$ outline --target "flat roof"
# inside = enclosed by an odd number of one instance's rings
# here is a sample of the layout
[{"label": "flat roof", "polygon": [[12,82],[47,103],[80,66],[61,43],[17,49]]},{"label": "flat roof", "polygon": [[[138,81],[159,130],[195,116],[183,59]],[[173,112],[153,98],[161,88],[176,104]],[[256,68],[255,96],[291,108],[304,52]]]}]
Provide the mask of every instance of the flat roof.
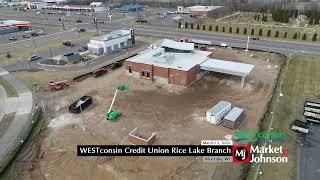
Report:
[{"label": "flat roof", "polygon": [[223,73],[235,75],[244,77],[248,76],[253,69],[254,67],[254,65],[242,63],[235,62],[222,60],[214,59],[209,58],[204,62],[200,64],[201,69],[204,70],[210,71]]},{"label": "flat roof", "polygon": [[3,20],[5,21],[0,21],[0,26],[8,26],[12,25],[25,24],[30,24],[31,22],[24,21],[12,20]]},{"label": "flat roof", "polygon": [[211,11],[222,7],[224,6],[204,6],[196,5],[198,6],[194,6],[186,7],[192,11]]},{"label": "flat roof", "polygon": [[101,36],[95,37],[89,40],[103,41],[106,41],[114,39],[121,37],[126,36],[131,34],[131,31],[129,30],[115,30],[117,31],[113,31],[108,34]]},{"label": "flat roof", "polygon": [[158,47],[154,48],[150,48],[146,50],[141,52],[137,55],[126,60],[130,62],[141,63],[152,65],[165,68],[168,68],[180,70],[187,71],[208,59],[208,57],[212,52],[196,50],[190,51],[192,52],[185,53],[165,52],[165,49],[161,47]]},{"label": "flat roof", "polygon": [[185,50],[190,51],[194,50],[194,43],[189,43],[174,41],[175,40],[164,39],[162,42],[161,46],[164,47],[175,49],[181,50]]},{"label": "flat roof", "polygon": [[206,112],[209,112],[214,115],[220,114],[223,110],[229,106],[231,106],[231,103],[226,101],[221,101],[218,103]]},{"label": "flat roof", "polygon": [[231,111],[226,115],[224,119],[225,119],[229,121],[235,122],[238,118],[244,111],[244,109],[237,107],[233,107]]}]

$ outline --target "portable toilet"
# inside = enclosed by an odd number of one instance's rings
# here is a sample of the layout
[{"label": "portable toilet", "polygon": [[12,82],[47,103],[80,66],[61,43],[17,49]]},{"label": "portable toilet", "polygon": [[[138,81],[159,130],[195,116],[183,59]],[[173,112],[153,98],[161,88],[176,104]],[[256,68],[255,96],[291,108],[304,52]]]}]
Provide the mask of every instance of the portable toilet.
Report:
[{"label": "portable toilet", "polygon": [[231,109],[231,103],[226,101],[221,101],[218,103],[213,107],[206,112],[207,121],[213,124],[220,124],[222,121],[224,117]]},{"label": "portable toilet", "polygon": [[224,117],[223,124],[225,126],[232,129],[235,129],[240,126],[240,125],[243,121],[245,116],[244,111],[244,109],[237,107],[233,107],[231,111]]}]

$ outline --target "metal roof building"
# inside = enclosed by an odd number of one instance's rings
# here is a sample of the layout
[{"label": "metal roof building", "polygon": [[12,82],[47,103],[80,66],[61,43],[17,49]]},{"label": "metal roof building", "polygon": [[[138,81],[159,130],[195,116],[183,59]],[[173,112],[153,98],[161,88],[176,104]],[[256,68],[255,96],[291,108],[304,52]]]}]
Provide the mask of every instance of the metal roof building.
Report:
[{"label": "metal roof building", "polygon": [[123,6],[120,8],[122,11],[134,11],[143,9],[145,6],[138,4],[131,4]]}]

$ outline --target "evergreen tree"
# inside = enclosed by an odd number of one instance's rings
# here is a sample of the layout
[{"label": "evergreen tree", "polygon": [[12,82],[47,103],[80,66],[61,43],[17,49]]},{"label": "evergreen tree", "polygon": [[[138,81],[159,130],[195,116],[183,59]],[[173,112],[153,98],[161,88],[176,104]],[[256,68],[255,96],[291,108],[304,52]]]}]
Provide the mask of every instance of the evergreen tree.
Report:
[{"label": "evergreen tree", "polygon": [[302,39],[302,40],[306,40],[307,36],[304,32]]},{"label": "evergreen tree", "polygon": [[191,29],[193,29],[193,25],[194,26],[192,22],[191,24]]},{"label": "evergreen tree", "polygon": [[277,39],[279,36],[279,31],[276,31],[275,36]]},{"label": "evergreen tree", "polygon": [[254,35],[254,29],[251,30],[251,35]]},{"label": "evergreen tree", "polygon": [[263,34],[263,30],[261,29],[259,29],[259,36],[262,36]]},{"label": "evergreen tree", "polygon": [[222,32],[225,32],[225,27],[223,25]]},{"label": "evergreen tree", "polygon": [[232,33],[232,27],[229,27],[229,33]]},{"label": "evergreen tree", "polygon": [[244,28],[243,34],[246,35],[247,33],[247,28]]},{"label": "evergreen tree", "polygon": [[200,30],[200,24],[197,24],[197,30]]},{"label": "evergreen tree", "polygon": [[206,30],[206,28],[204,24],[202,30]]},{"label": "evergreen tree", "polygon": [[284,34],[284,38],[287,38],[287,34],[289,33],[285,32]]},{"label": "evergreen tree", "polygon": [[236,32],[236,34],[239,34],[239,27],[237,27]]},{"label": "evergreen tree", "polygon": [[316,41],[317,39],[317,34],[316,32],[313,36],[312,41]]},{"label": "evergreen tree", "polygon": [[212,31],[212,25],[209,26],[209,31]]},{"label": "evergreen tree", "polygon": [[215,29],[216,32],[220,31],[219,30],[219,26],[216,26]]},{"label": "evergreen tree", "polygon": [[187,30],[188,26],[188,23],[186,21],[185,23],[185,27]]},{"label": "evergreen tree", "polygon": [[293,39],[297,39],[297,34],[296,32],[293,36]]},{"label": "evergreen tree", "polygon": [[270,37],[271,33],[271,30],[268,30],[267,33],[267,37]]}]

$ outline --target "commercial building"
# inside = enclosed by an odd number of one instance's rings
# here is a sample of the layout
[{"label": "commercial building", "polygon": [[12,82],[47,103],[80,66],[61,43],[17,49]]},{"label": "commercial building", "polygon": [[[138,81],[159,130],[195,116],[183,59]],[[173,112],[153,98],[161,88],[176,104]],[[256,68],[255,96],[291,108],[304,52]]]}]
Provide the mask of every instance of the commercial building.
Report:
[{"label": "commercial building", "polygon": [[134,11],[143,10],[144,6],[139,4],[130,4],[128,5],[123,6],[119,9],[123,12],[125,12]]},{"label": "commercial building", "polygon": [[38,2],[29,2],[27,3],[27,7],[30,9],[44,9],[48,4],[45,2],[40,1]]},{"label": "commercial building", "polygon": [[32,26],[31,22],[23,21],[10,20],[6,20],[4,21],[0,21],[0,34],[3,34],[16,32],[21,31],[30,31],[32,30]]},{"label": "commercial building", "polygon": [[172,40],[165,39],[156,43],[155,43],[148,49],[139,53],[139,54],[126,60],[125,65],[128,75],[152,81],[163,84],[173,84],[187,87],[210,71],[223,73],[240,76],[242,77],[242,87],[244,84],[245,79],[250,73],[254,66],[249,64],[239,63],[228,61],[213,59],[209,58],[212,53],[213,52],[196,50],[194,47],[194,43],[177,42]]},{"label": "commercial building", "polygon": [[52,57],[52,61],[53,60],[55,64],[62,65],[69,63],[75,63],[81,61],[81,57],[80,54],[76,53],[69,53],[69,54],[54,56],[56,57]]},{"label": "commercial building", "polygon": [[134,45],[135,43],[135,39],[134,30],[130,29],[131,30],[120,30],[114,31],[106,35],[97,37],[91,39],[87,46],[88,46],[88,50],[92,53],[98,55],[108,54],[119,51],[122,49],[128,48]]},{"label": "commercial building", "polygon": [[106,7],[101,3],[102,4],[94,3],[91,5],[68,5],[58,4],[48,5],[44,8],[50,10],[68,11],[85,12],[98,12],[105,11],[106,9]]},{"label": "commercial building", "polygon": [[207,17],[210,12],[223,7],[224,6],[193,6],[186,8],[189,9],[190,12],[190,16],[195,17]]}]

